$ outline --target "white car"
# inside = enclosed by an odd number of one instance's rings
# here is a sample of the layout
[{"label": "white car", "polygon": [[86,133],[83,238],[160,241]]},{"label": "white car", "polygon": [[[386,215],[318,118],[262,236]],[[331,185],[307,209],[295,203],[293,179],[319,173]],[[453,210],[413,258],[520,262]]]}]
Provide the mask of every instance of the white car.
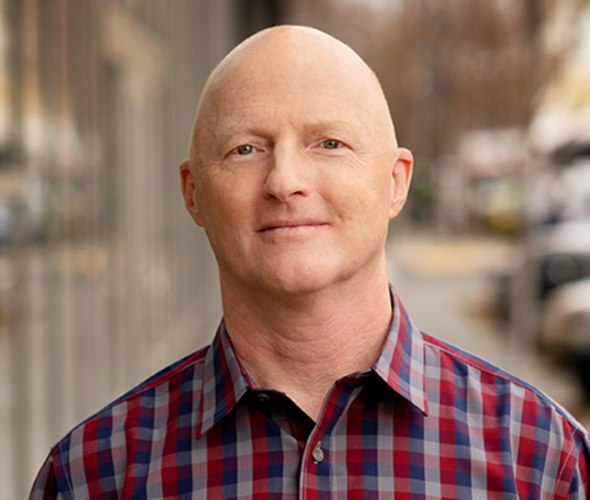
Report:
[{"label": "white car", "polygon": [[584,279],[564,284],[554,289],[548,296],[543,309],[540,334],[540,340],[544,349],[568,361],[580,376],[586,395],[590,397],[590,279]]},{"label": "white car", "polygon": [[548,297],[542,315],[541,343],[547,350],[555,352],[563,351],[564,353],[575,352],[582,350],[590,350],[590,279],[574,281],[556,288]]}]

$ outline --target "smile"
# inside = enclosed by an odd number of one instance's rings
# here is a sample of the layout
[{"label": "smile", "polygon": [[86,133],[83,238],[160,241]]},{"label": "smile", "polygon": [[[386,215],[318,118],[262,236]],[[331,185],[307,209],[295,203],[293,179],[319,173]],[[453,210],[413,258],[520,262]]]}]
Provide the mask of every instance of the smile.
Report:
[{"label": "smile", "polygon": [[273,222],[265,225],[257,232],[265,234],[287,234],[296,233],[314,230],[328,225],[328,223],[312,221],[286,221],[284,222]]}]

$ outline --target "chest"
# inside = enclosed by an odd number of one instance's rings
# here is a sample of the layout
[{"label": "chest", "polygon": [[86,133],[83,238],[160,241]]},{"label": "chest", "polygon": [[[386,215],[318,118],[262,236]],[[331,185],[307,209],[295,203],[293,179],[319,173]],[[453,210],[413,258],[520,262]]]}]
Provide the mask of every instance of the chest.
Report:
[{"label": "chest", "polygon": [[[525,497],[541,498],[539,481],[516,443],[499,434],[497,427],[482,428],[468,414],[459,419],[452,409],[438,408],[428,417],[401,398],[383,398],[373,393],[352,389],[326,401],[319,420],[316,424],[284,396],[273,395],[240,405],[196,440],[191,428],[172,421],[148,437],[146,429],[127,438],[128,446],[115,465],[114,473],[121,497],[224,499],[317,498],[353,499],[358,498],[423,498],[442,499],[517,498],[526,491]],[[136,446],[139,434],[150,447]]]}]

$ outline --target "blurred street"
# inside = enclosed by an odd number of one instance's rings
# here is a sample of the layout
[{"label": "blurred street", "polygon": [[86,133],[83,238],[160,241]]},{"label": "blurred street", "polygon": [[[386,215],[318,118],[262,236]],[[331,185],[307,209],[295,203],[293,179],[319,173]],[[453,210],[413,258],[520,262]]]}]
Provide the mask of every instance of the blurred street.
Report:
[{"label": "blurred street", "polygon": [[397,288],[414,321],[420,329],[490,361],[539,388],[571,411],[586,427],[590,429],[590,407],[583,403],[583,397],[578,380],[572,374],[541,355],[532,347],[525,346],[493,314],[492,306],[493,292],[490,281],[490,274],[498,270],[498,264],[515,258],[514,248],[504,240],[492,237],[439,237],[433,233],[393,230],[388,249],[390,280]]},{"label": "blurred street", "polygon": [[[50,445],[70,427],[152,373],[207,342],[220,316],[217,266],[204,233],[197,231],[182,205],[175,166],[183,160],[198,95],[211,69],[236,43],[264,27],[299,23],[327,31],[358,51],[378,76],[393,115],[399,144],[411,150],[416,160],[410,198],[400,221],[394,223],[388,248],[390,277],[419,328],[485,358],[540,388],[565,406],[590,429],[590,404],[583,404],[583,383],[590,401],[590,6],[586,0],[539,0],[524,2],[448,1],[274,0],[78,1],[0,0],[0,436],[0,499],[23,498]],[[536,348],[542,345],[545,353],[560,354],[579,376]]]}]

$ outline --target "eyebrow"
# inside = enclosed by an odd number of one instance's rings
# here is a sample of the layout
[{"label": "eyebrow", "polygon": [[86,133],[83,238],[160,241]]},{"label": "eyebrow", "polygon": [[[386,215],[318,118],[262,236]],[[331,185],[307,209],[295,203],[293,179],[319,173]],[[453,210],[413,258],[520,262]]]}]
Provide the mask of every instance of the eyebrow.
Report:
[{"label": "eyebrow", "polygon": [[306,132],[316,133],[328,131],[342,131],[348,134],[354,134],[359,127],[351,123],[346,121],[340,120],[332,120],[328,119],[326,120],[315,120],[311,122],[305,124],[304,128]]}]

